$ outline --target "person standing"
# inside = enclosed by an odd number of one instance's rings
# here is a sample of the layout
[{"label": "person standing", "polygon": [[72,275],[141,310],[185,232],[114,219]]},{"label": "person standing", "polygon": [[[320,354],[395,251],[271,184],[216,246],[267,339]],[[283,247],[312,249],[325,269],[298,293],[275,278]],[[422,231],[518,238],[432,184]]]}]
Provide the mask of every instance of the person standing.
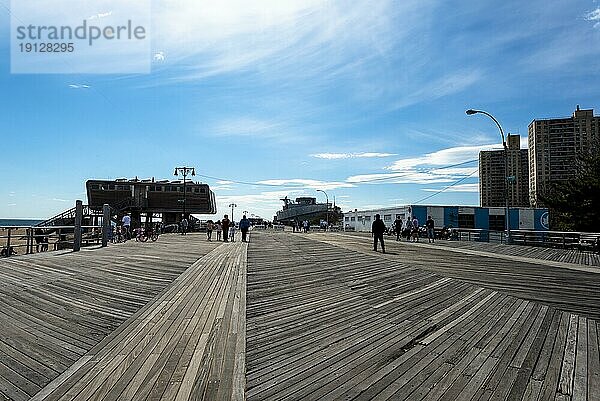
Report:
[{"label": "person standing", "polygon": [[222,223],[223,235],[223,241],[225,242],[229,242],[228,239],[229,229],[230,225],[230,221],[227,214],[225,214],[224,217],[221,222]]},{"label": "person standing", "polygon": [[221,241],[222,229],[221,221],[217,221],[215,226],[216,228],[216,239],[217,241]]},{"label": "person standing", "polygon": [[124,238],[124,242],[127,240],[131,239],[131,234],[130,230],[131,222],[131,217],[127,214],[125,214],[122,219],[122,223],[124,234],[123,232]]},{"label": "person standing", "polygon": [[372,224],[372,234],[374,241],[373,246],[373,250],[377,252],[378,240],[381,244],[382,252],[385,253],[385,248],[383,236],[386,229],[384,222],[380,219],[380,215],[376,213],[375,218]]},{"label": "person standing", "polygon": [[[249,219],[247,219],[246,215],[243,215],[243,218],[240,220],[239,225],[242,235],[242,242],[247,242],[247,234],[250,226],[250,222]],[[296,224],[296,222],[293,223]]]},{"label": "person standing", "polygon": [[435,242],[435,233],[434,226],[435,228],[435,223],[431,216],[428,216],[428,218],[426,221],[426,226],[428,239],[429,243]]},{"label": "person standing", "polygon": [[207,240],[211,242],[212,232],[214,229],[214,225],[212,221],[210,219],[207,223]]},{"label": "person standing", "polygon": [[395,219],[394,227],[396,235],[396,241],[400,241],[400,239],[402,231],[403,222],[400,216],[397,216],[396,221]]},{"label": "person standing", "polygon": [[188,228],[188,224],[189,224],[187,219],[183,215],[181,222],[181,234],[186,236]]}]

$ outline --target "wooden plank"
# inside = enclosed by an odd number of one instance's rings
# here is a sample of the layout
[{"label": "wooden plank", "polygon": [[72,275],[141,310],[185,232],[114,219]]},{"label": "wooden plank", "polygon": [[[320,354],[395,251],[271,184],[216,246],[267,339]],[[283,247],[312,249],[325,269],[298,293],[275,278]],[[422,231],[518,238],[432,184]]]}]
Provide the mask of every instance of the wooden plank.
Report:
[{"label": "wooden plank", "polygon": [[587,389],[588,385],[587,381],[588,375],[588,341],[587,318],[579,317],[578,325],[577,342],[574,372],[573,384],[571,397],[572,401],[583,401],[587,400]]},{"label": "wooden plank", "polygon": [[558,386],[558,392],[559,392],[570,397],[573,395],[573,386],[575,367],[575,360],[577,347],[578,325],[578,317],[574,315],[570,315],[569,319],[569,323],[562,365]]}]

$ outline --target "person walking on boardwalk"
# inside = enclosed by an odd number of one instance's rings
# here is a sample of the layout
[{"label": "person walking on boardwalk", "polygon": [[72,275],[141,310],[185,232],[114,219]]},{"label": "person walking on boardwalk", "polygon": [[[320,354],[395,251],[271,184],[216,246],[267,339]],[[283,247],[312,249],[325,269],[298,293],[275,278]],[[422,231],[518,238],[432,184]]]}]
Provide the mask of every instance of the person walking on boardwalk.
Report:
[{"label": "person walking on boardwalk", "polygon": [[131,223],[131,217],[127,214],[125,214],[122,219],[123,233],[124,237],[124,241],[131,239],[131,233],[130,229]]},{"label": "person walking on boardwalk", "polygon": [[434,229],[435,223],[431,216],[428,216],[428,218],[426,221],[426,225],[428,240],[429,243],[435,242],[435,231]]},{"label": "person walking on boardwalk", "polygon": [[225,214],[224,217],[221,222],[222,223],[223,235],[223,241],[225,242],[229,242],[228,239],[229,229],[230,225],[230,221],[227,214]]},{"label": "person walking on boardwalk", "polygon": [[212,232],[214,229],[214,225],[212,221],[210,219],[207,223],[207,240],[210,241],[212,240]]},{"label": "person walking on boardwalk", "polygon": [[233,221],[230,222],[229,233],[229,238],[231,242],[235,242],[235,230],[236,232],[235,222]]},{"label": "person walking on boardwalk", "polygon": [[246,215],[243,215],[243,218],[240,220],[239,225],[242,235],[242,242],[247,242],[247,234],[250,226],[250,222],[249,219],[247,219]]},{"label": "person walking on boardwalk", "polygon": [[394,230],[396,234],[396,241],[400,241],[402,230],[403,222],[400,216],[397,216],[395,221],[394,224]]},{"label": "person walking on boardwalk", "polygon": [[375,218],[372,224],[372,234],[374,241],[373,246],[373,250],[377,252],[378,240],[381,244],[382,252],[385,253],[385,248],[383,236],[386,229],[384,222],[380,219],[380,215],[376,213]]},{"label": "person walking on boardwalk", "polygon": [[418,242],[419,240],[419,222],[416,216],[413,216],[412,225],[412,238],[414,242]]},{"label": "person walking on boardwalk", "polygon": [[216,233],[216,239],[217,241],[221,241],[222,228],[221,221],[217,221],[215,225]]},{"label": "person walking on boardwalk", "polygon": [[410,241],[413,229],[411,216],[408,216],[405,227],[404,232],[404,236],[405,236],[407,241]]}]

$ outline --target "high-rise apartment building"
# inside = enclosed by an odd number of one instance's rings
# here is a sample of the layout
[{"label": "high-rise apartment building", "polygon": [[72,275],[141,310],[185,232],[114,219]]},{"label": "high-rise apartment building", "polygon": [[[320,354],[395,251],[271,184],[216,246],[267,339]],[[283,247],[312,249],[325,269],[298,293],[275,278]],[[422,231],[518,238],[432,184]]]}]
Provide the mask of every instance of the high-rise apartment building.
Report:
[{"label": "high-rise apartment building", "polygon": [[600,116],[593,116],[593,109],[581,110],[578,105],[572,116],[568,118],[560,118],[533,120],[528,126],[529,168],[530,172],[529,187],[529,194],[531,206],[542,207],[543,203],[540,197],[552,184],[565,182],[573,178],[576,173],[576,163],[578,155],[589,150],[594,144],[598,144],[600,127]]},{"label": "high-rise apartment building", "polygon": [[510,207],[529,207],[529,174],[528,149],[520,149],[520,135],[513,135],[509,134],[507,138],[508,156],[508,175],[505,171],[505,167],[504,150],[481,151],[479,154],[479,167],[480,205],[483,207],[502,207],[506,205],[504,185],[507,181],[508,189],[508,198]]}]

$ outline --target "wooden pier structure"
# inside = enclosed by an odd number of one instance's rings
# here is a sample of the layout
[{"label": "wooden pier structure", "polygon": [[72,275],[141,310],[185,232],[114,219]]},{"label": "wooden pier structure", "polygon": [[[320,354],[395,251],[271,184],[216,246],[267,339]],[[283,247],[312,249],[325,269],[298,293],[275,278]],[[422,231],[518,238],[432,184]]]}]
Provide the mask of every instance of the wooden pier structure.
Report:
[{"label": "wooden pier structure", "polygon": [[0,259],[0,400],[440,400],[600,400],[600,267],[594,255],[585,257],[565,251],[540,252],[534,248],[484,244],[386,242],[386,254],[373,252],[371,238],[361,234],[265,232],[252,231],[250,243],[207,242],[205,235],[164,235],[155,243],[130,242],[72,252],[61,251]]}]

